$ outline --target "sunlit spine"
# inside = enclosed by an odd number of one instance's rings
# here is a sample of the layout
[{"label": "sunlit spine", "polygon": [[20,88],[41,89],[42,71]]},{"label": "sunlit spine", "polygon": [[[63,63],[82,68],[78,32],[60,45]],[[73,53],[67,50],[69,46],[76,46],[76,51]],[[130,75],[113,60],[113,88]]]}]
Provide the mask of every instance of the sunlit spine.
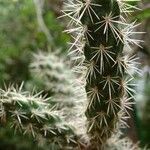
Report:
[{"label": "sunlit spine", "polygon": [[133,44],[140,46],[139,43],[141,41],[132,37],[133,35],[140,34],[140,32],[135,32],[134,29],[137,26],[135,22],[128,24],[126,20],[126,16],[131,13],[133,8],[138,9],[122,0],[72,0],[65,2],[65,6],[63,12],[63,17],[65,16],[70,18],[68,25],[67,33],[71,33],[72,37],[74,41],[71,45],[69,49],[69,54],[72,58],[76,65],[73,70],[84,75],[85,81],[86,79],[85,87],[88,101],[87,108],[85,113],[87,118],[87,133],[89,134],[90,140],[92,146],[91,149],[102,149],[103,146],[115,131],[117,124],[120,119],[124,124],[124,119],[129,115],[128,110],[132,109],[133,101],[132,103],[132,98],[135,92],[134,89],[134,84],[132,83],[133,75],[131,70],[135,70],[138,74],[140,70],[135,67],[138,65],[137,60],[138,59],[133,56],[124,55],[123,51],[125,47],[131,50]]},{"label": "sunlit spine", "polygon": [[77,145],[77,135],[76,137],[74,130],[73,132],[73,127],[69,126],[63,119],[63,116],[61,115],[61,111],[56,110],[55,106],[51,105],[49,101],[51,99],[43,97],[40,93],[33,95],[31,93],[27,92],[23,92],[22,88],[22,84],[19,88],[15,88],[11,86],[5,90],[0,89],[0,121],[1,127],[5,127],[6,124],[8,126],[13,129],[17,135],[20,131],[20,133],[25,134],[32,137],[38,141],[40,137],[46,140],[49,145],[54,145],[59,149],[63,149],[68,146],[72,147],[70,146],[76,147]]}]

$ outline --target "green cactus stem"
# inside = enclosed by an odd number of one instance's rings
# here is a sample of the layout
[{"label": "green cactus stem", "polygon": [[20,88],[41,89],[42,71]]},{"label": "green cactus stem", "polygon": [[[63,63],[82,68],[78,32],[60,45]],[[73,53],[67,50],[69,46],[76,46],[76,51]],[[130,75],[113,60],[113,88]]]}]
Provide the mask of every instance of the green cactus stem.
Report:
[{"label": "green cactus stem", "polygon": [[66,2],[65,7],[63,12],[65,17],[66,16],[72,19],[69,23],[70,29],[65,31],[68,33],[71,33],[74,41],[69,50],[73,49],[71,56],[73,53],[73,60],[76,60],[77,65],[76,68],[77,72],[84,72],[86,67],[86,71],[85,78],[86,79],[85,88],[86,92],[88,101],[87,108],[85,112],[87,119],[87,133],[89,134],[90,140],[92,147],[89,149],[101,149],[106,142],[112,135],[115,131],[118,122],[123,111],[127,112],[128,109],[131,109],[132,101],[128,96],[133,96],[134,91],[133,88],[134,84],[131,83],[132,77],[127,78],[127,74],[129,74],[129,67],[139,72],[138,71],[135,66],[137,60],[124,55],[123,51],[125,46],[131,48],[130,44],[134,44],[138,45],[137,40],[131,38],[130,36],[133,32],[133,28],[136,26],[135,22],[131,24],[127,24],[124,17],[121,13],[126,13],[129,11],[124,1],[120,0],[73,0],[69,2]]},{"label": "green cactus stem", "polygon": [[[20,133],[25,134],[26,134],[31,137],[32,137],[38,141],[39,136],[40,137],[44,139],[47,139],[47,143],[54,146],[58,149],[65,149],[65,148],[73,146],[74,147],[78,146],[77,136],[76,136],[74,130],[73,132],[73,127],[70,127],[62,118],[61,113],[52,106],[47,98],[41,96],[41,93],[33,95],[32,95],[28,92],[23,92],[22,90],[22,86],[21,86],[17,89],[12,86],[5,90],[0,89],[0,123],[3,128],[6,125],[10,126],[9,127],[14,129],[16,133],[22,132]],[[51,145],[50,148],[51,150]]]}]

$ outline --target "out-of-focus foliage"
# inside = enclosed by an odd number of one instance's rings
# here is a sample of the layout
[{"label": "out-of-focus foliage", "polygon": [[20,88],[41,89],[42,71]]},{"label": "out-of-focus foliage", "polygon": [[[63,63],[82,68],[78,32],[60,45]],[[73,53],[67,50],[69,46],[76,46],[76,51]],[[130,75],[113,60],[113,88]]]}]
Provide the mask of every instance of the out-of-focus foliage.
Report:
[{"label": "out-of-focus foliage", "polygon": [[139,138],[141,142],[140,142],[142,146],[146,146],[145,145],[149,148],[150,148],[150,79],[149,72],[147,72],[149,68],[145,67],[143,70],[143,78],[141,79],[139,79],[138,88],[139,93],[137,95],[137,108],[138,120],[137,124],[139,136]]},{"label": "out-of-focus foliage", "polygon": [[139,135],[139,139],[142,146],[146,145],[149,149],[150,147],[150,115],[149,117],[150,111],[150,75],[149,77],[150,69],[150,43],[149,45],[150,37],[150,1],[148,0],[143,0],[141,4],[138,6],[142,9],[137,11],[136,12],[132,17],[133,19],[137,19],[137,21],[141,22],[141,25],[140,25],[138,30],[141,30],[146,33],[144,33],[141,38],[144,41],[142,45],[142,48],[138,48],[136,49],[136,53],[138,53],[141,62],[142,76],[136,80],[138,80],[138,92],[136,100],[137,100],[137,117],[138,115],[137,122],[137,126]]},{"label": "out-of-focus foliage", "polygon": [[26,59],[25,59],[28,55],[28,50],[32,51],[38,47],[35,37],[36,29],[36,19],[34,11],[34,6],[31,2],[33,1],[13,1],[7,0],[5,1],[1,0],[0,3],[0,33],[0,63],[0,82],[2,85],[3,81],[14,81],[18,82],[22,79],[24,80],[28,78],[29,74],[28,73],[27,65],[28,63]]},{"label": "out-of-focus foliage", "polygon": [[[37,150],[37,146],[35,146],[35,142],[32,140],[33,139],[26,136],[22,136],[20,133],[20,135],[18,134],[14,134],[14,132],[11,128],[10,130],[10,127],[5,126],[5,129],[0,128],[0,149],[3,149],[4,150],[4,148],[7,150],[28,150],[32,147],[33,150]],[[28,141],[27,139],[28,137]]]},{"label": "out-of-focus foliage", "polygon": [[[150,146],[150,81],[149,81],[145,84],[144,95],[144,101],[145,99],[144,109],[142,111],[142,115],[140,123],[141,121],[141,129],[140,131],[142,144],[144,145],[148,144],[149,148]],[[150,80],[149,78],[148,80]]]},{"label": "out-of-focus foliage", "polygon": [[[32,0],[0,0],[0,84],[1,86],[5,80],[5,83],[14,82],[19,83],[23,80],[27,80],[30,79],[30,74],[28,69],[28,65],[31,59],[32,59],[31,54],[31,52],[35,51],[38,49],[46,50],[50,47],[48,46],[52,43],[48,43],[47,39],[44,33],[41,31],[37,22],[36,12],[34,4]],[[61,47],[61,51],[64,52],[66,51],[66,42],[69,38],[66,34],[62,34],[63,27],[62,26],[58,21],[54,15],[54,14],[47,6],[43,13],[43,16],[46,24],[51,33],[54,40],[54,45],[58,46],[56,47]]]},{"label": "out-of-focus foliage", "polygon": [[[137,11],[133,17],[134,17],[139,20],[142,21],[146,20],[144,19],[149,19],[150,17],[150,5],[149,0],[143,0],[143,2],[140,7],[142,9],[139,11]],[[136,3],[137,5],[137,2]]]},{"label": "out-of-focus foliage", "polygon": [[136,18],[141,20],[148,19],[150,16],[150,9],[149,8],[145,8],[145,9],[141,11],[141,12],[136,15]]}]

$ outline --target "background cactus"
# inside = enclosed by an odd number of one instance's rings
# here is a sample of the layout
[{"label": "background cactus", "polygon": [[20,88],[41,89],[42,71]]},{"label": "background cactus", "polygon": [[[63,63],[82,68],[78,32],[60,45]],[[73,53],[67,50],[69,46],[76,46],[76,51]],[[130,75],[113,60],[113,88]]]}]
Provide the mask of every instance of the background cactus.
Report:
[{"label": "background cactus", "polygon": [[49,144],[49,148],[56,149],[61,149],[66,148],[69,146],[67,145],[77,146],[77,138],[75,134],[74,133],[73,128],[68,126],[68,123],[63,120],[64,117],[62,116],[61,111],[54,109],[56,108],[52,105],[51,105],[48,98],[47,99],[42,96],[41,97],[41,93],[33,95],[32,95],[28,92],[23,92],[22,89],[22,84],[18,89],[11,86],[8,89],[4,90],[0,90],[0,96],[1,94],[0,103],[0,121],[2,126],[6,126],[8,123],[9,127],[14,128],[14,129],[16,133],[20,132],[24,134],[26,134],[33,137],[39,142],[45,139],[49,139],[45,141]]},{"label": "background cactus", "polygon": [[74,41],[69,50],[72,49],[70,53],[74,55],[73,59],[77,61],[77,65],[74,70],[78,72],[83,73],[86,80],[85,87],[87,95],[88,101],[87,108],[85,113],[87,118],[87,133],[89,134],[91,143],[91,149],[101,149],[117,128],[118,122],[124,123],[124,119],[129,116],[128,109],[132,109],[133,102],[132,98],[135,91],[133,89],[135,85],[131,82],[133,78],[132,74],[130,71],[134,69],[134,71],[138,72],[140,71],[136,68],[137,62],[136,64],[137,59],[129,56],[123,52],[124,48],[133,49],[131,44],[135,44],[139,46],[139,40],[132,38],[133,34],[138,34],[133,31],[135,26],[138,26],[134,23],[128,24],[125,17],[131,10],[133,8],[130,4],[126,4],[125,1],[119,0],[75,0],[67,2],[63,11],[64,15],[70,18],[72,20],[68,24],[70,28],[65,32],[71,33]]},{"label": "background cactus", "polygon": [[[74,91],[72,87],[71,88],[72,83],[73,75],[70,71],[70,70],[65,61],[65,59],[63,59],[63,57],[60,58],[59,54],[58,54],[51,52],[45,52],[39,51],[38,53],[34,53],[33,56],[32,61],[30,65],[30,71],[33,78],[34,79],[39,81],[40,82],[39,85],[40,85],[45,89],[45,93],[47,91],[51,95],[55,96],[57,99],[62,98],[60,99],[64,98],[64,102],[65,100],[66,102],[70,95],[74,97]],[[62,88],[65,87],[67,88]],[[69,103],[69,100],[68,101]]]},{"label": "background cactus", "polygon": [[[82,86],[78,83],[74,83],[76,80],[75,76],[67,65],[70,63],[64,60],[66,59],[61,56],[61,59],[58,54],[50,52],[43,52],[41,51],[33,55],[33,59],[30,65],[30,70],[34,80],[40,81],[39,82],[40,87],[43,87],[45,93],[48,94],[47,96],[51,95],[51,102],[52,104],[57,106],[57,109],[61,111],[61,113],[64,117],[64,118],[70,125],[74,126],[75,122],[76,124],[75,128],[78,133],[78,135],[82,136],[85,132],[85,124],[84,105],[86,98],[84,87]],[[26,84],[27,87],[31,86],[31,85],[30,81],[28,84]]]}]

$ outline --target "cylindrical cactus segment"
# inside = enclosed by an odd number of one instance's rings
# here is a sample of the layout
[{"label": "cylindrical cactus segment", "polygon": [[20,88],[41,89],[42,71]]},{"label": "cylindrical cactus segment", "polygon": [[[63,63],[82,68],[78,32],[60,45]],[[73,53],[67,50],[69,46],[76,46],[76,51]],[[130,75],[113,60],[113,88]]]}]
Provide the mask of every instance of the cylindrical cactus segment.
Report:
[{"label": "cylindrical cactus segment", "polygon": [[[79,63],[79,66],[85,67],[87,68],[86,79],[86,85],[85,87],[87,95],[88,101],[88,105],[85,113],[87,118],[88,124],[88,129],[87,131],[90,136],[92,146],[96,145],[96,147],[100,148],[112,134],[116,128],[116,124],[118,120],[118,113],[121,109],[121,99],[123,95],[124,91],[122,84],[125,69],[124,69],[122,64],[118,61],[118,57],[120,57],[123,50],[124,45],[124,41],[122,33],[120,26],[126,24],[120,22],[120,9],[117,0],[72,0],[71,2],[66,3],[66,7],[64,11],[64,16],[70,16],[71,20],[68,25],[79,26],[66,31],[70,33],[74,32],[73,33],[73,37],[75,41],[71,47],[71,48],[75,48],[74,53],[78,53],[84,56],[84,62]],[[82,57],[74,57],[78,59]],[[81,50],[82,46],[84,48]]]},{"label": "cylindrical cactus segment", "polygon": [[[134,32],[132,28],[136,27],[135,22],[131,24],[127,24],[124,16],[127,15],[131,8],[130,4],[125,5],[125,1],[121,0],[69,0],[65,3],[65,7],[63,11],[64,15],[70,18],[71,20],[68,25],[71,28],[66,32],[71,33],[74,41],[71,46],[69,50],[74,50],[68,54],[73,55],[73,60],[76,60],[77,65],[74,70],[78,73],[84,74],[86,78],[85,88],[88,100],[88,102],[85,114],[87,118],[88,126],[87,132],[89,135],[91,142],[92,148],[96,149],[100,149],[105,144],[107,140],[112,134],[115,130],[117,125],[118,119],[120,123],[120,114],[124,114],[123,112],[127,113],[127,109],[131,109],[131,104],[133,103],[128,96],[133,96],[132,94],[134,91],[132,87],[135,85],[129,82],[133,79],[125,77],[129,74],[129,68],[138,72],[135,66],[137,64],[134,58],[130,57],[125,57],[123,53],[124,46],[131,50],[131,44],[140,45],[137,43],[141,40],[134,39],[130,36],[133,34],[140,34]],[[122,116],[122,120],[126,118]],[[86,76],[85,73],[85,67],[86,69]]]}]

